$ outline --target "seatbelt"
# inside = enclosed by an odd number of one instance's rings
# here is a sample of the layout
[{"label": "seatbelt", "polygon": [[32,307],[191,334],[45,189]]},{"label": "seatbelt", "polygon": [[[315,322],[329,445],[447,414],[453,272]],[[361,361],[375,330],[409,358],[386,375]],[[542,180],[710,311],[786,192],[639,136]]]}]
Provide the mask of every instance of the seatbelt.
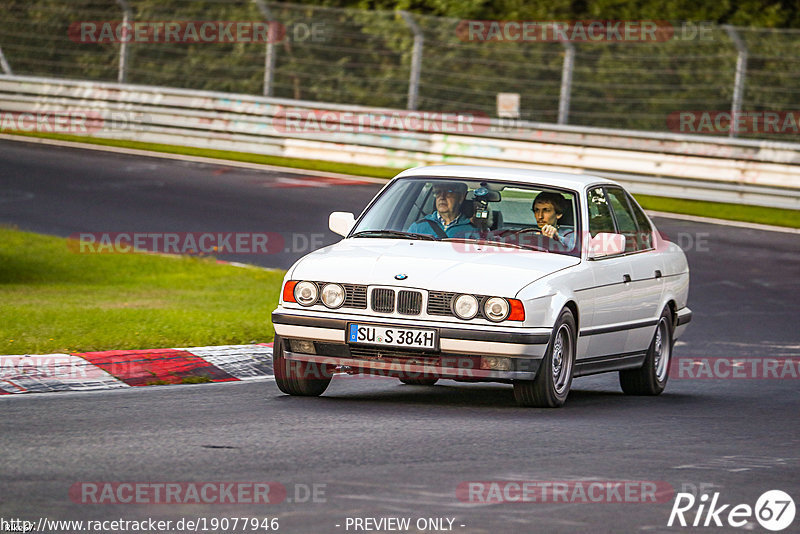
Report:
[{"label": "seatbelt", "polygon": [[444,230],[436,223],[430,219],[422,219],[430,225],[434,232],[436,236],[440,239],[444,239],[448,237]]}]

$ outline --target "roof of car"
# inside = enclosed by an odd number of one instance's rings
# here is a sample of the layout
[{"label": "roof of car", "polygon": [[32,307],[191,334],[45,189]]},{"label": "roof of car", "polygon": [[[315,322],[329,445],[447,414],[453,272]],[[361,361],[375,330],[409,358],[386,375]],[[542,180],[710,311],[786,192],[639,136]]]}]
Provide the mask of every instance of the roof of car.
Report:
[{"label": "roof of car", "polygon": [[471,179],[481,179],[504,180],[525,183],[544,184],[568,189],[581,190],[586,186],[600,182],[620,185],[612,180],[596,176],[580,174],[575,174],[528,169],[482,166],[460,165],[434,165],[413,168],[401,172],[397,177],[428,176],[449,177]]}]

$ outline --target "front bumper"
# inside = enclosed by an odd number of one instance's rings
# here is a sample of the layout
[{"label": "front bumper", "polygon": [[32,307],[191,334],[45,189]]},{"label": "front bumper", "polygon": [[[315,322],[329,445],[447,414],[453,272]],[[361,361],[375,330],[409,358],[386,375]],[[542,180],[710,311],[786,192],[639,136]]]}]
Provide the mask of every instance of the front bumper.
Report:
[{"label": "front bumper", "polygon": [[[295,314],[276,311],[271,315],[276,334],[288,342],[284,344],[284,357],[289,360],[308,362],[317,365],[334,365],[345,371],[393,376],[398,378],[420,376],[483,381],[533,380],[550,339],[549,329],[519,331],[479,328],[459,328],[449,324],[423,324],[380,318],[349,317],[339,318]],[[439,349],[435,351],[404,351],[396,347],[378,347],[347,344],[346,329],[349,321],[356,321],[414,328],[435,328],[439,334]],[[481,356],[494,356],[510,358],[510,370],[481,369]],[[314,354],[292,350],[292,340],[314,341]]]}]

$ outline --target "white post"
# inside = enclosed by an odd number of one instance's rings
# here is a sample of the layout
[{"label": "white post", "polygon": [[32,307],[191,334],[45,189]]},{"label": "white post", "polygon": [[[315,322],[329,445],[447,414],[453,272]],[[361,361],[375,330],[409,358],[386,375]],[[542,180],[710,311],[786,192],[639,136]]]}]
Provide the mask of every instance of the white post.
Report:
[{"label": "white post", "polygon": [[731,108],[731,124],[729,133],[729,137],[736,137],[737,135],[735,128],[738,116],[741,112],[746,74],[748,55],[748,50],[745,43],[740,37],[733,26],[727,25],[723,25],[724,28],[736,47],[738,52],[735,74],[734,87]]},{"label": "white post", "polygon": [[560,93],[557,124],[567,124],[569,113],[572,81],[574,64],[575,48],[571,42],[567,41],[560,41],[565,48],[565,55],[562,70],[562,75]]},{"label": "white post", "polygon": [[401,10],[399,12],[414,35],[409,83],[407,109],[410,110],[416,110],[418,101],[420,73],[421,71],[424,40],[424,34],[414,20],[409,12]]},{"label": "white post", "polygon": [[10,66],[7,61],[2,51],[2,48],[0,48],[0,68],[2,68],[3,72],[8,75],[13,75],[13,73]]},{"label": "white post", "polygon": [[[132,33],[125,35],[125,36],[120,45],[119,57],[118,74],[117,79],[118,83],[126,83],[127,79],[128,47],[128,42],[132,37]],[[123,27],[130,27],[130,22],[132,17],[132,13],[129,5],[126,0],[116,0],[118,4],[123,10]]]},{"label": "white post", "polygon": [[273,34],[272,18],[270,10],[263,0],[254,0],[254,1],[262,15],[270,26],[267,34],[268,36],[265,54],[264,80],[263,85],[263,96],[272,96],[272,89],[276,57],[277,53],[273,42],[274,32]]}]

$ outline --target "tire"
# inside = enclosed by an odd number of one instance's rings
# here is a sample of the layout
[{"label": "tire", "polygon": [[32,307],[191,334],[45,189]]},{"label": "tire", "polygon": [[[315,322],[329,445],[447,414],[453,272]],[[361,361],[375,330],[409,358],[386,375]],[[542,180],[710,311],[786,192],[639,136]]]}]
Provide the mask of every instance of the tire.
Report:
[{"label": "tire", "polygon": [[292,361],[287,360],[283,354],[283,340],[276,334],[273,345],[273,370],[277,386],[283,392],[290,395],[303,396],[319,396],[326,390],[332,378],[334,366],[317,364],[308,362]]},{"label": "tire", "polygon": [[419,377],[417,378],[399,378],[400,382],[407,385],[426,386],[432,386],[438,382],[438,378],[427,378]]},{"label": "tire", "polygon": [[529,407],[555,408],[563,405],[568,395],[572,381],[576,350],[576,324],[572,312],[568,309],[563,309],[553,330],[553,335],[538,372],[534,380],[518,380],[513,383],[515,399],[518,405]]},{"label": "tire", "polygon": [[619,376],[620,384],[624,393],[631,395],[658,395],[663,392],[669,377],[669,373],[673,344],[673,319],[669,308],[665,308],[660,316],[653,339],[649,347],[642,368],[620,371]]}]

